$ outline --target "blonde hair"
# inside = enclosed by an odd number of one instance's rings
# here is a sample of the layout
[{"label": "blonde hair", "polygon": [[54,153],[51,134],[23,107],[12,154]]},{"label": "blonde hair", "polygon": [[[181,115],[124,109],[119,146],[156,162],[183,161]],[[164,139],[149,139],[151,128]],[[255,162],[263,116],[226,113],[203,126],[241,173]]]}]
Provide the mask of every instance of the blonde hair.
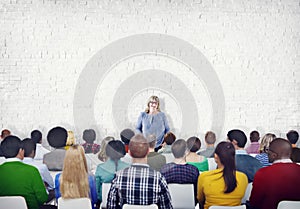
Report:
[{"label": "blonde hair", "polygon": [[111,136],[109,136],[105,137],[102,141],[100,146],[100,150],[98,154],[98,159],[104,162],[107,161],[108,158],[106,154],[106,147],[108,143],[109,142],[115,140],[115,138]]},{"label": "blonde hair", "polygon": [[266,133],[268,134],[265,134],[261,140],[259,151],[261,153],[266,152],[266,149],[269,148],[270,143],[276,138],[276,135],[271,133]]},{"label": "blonde hair", "polygon": [[67,146],[71,146],[75,144],[76,142],[75,135],[74,137],[74,132],[69,130],[70,131],[67,131],[68,136],[67,139],[66,144]]},{"label": "blonde hair", "polygon": [[84,148],[79,145],[74,145],[69,148],[66,152],[63,169],[60,179],[60,186],[61,196],[66,199],[77,198],[89,197],[89,191],[90,191],[88,179],[88,175],[87,164],[84,152]]},{"label": "blonde hair", "polygon": [[160,111],[160,102],[158,97],[153,95],[153,96],[150,97],[147,102],[147,108],[145,110],[146,113],[149,113],[150,110],[149,107],[150,102],[157,102],[157,111],[161,112]]}]

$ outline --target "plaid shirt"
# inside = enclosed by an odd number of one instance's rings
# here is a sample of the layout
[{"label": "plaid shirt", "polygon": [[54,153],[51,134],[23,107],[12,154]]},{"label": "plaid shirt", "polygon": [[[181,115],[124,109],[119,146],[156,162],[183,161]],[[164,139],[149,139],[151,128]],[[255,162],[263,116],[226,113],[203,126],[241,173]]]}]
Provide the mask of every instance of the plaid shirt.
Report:
[{"label": "plaid shirt", "polygon": [[167,184],[163,176],[158,172],[150,168],[148,164],[132,164],[132,166],[123,170],[117,172],[115,178],[112,183],[109,193],[107,205],[107,209],[117,209],[122,208],[123,204],[140,205],[144,205],[157,204],[160,209],[172,209],[171,199],[168,188]]},{"label": "plaid shirt", "polygon": [[95,154],[100,151],[100,145],[93,143],[94,144],[87,143],[86,143],[82,144],[82,145],[85,151],[85,153],[91,153]]}]

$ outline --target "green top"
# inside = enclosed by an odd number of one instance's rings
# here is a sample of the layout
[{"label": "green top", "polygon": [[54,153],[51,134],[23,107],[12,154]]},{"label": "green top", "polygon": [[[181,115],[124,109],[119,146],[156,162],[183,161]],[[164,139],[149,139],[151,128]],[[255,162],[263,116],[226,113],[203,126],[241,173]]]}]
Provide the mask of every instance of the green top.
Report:
[{"label": "green top", "polygon": [[201,162],[188,162],[186,163],[194,166],[197,167],[197,168],[200,172],[207,171],[209,170],[208,163],[207,157],[206,159],[204,156],[204,160]]},{"label": "green top", "polygon": [[48,196],[46,192],[46,189],[39,172],[36,168],[30,165],[25,164],[19,161],[12,161],[10,162],[6,162],[0,165],[0,176],[1,174],[0,183],[0,196],[22,196],[25,198],[28,209],[38,209],[40,205],[41,205],[47,200]]}]

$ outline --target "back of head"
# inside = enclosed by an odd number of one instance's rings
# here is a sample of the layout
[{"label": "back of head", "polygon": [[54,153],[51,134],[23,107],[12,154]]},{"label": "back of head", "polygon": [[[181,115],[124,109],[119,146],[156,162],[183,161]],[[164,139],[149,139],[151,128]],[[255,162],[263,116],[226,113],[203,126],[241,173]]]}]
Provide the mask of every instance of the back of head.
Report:
[{"label": "back of head", "polygon": [[22,147],[21,140],[16,136],[11,135],[6,137],[5,137],[3,141],[1,143],[1,147],[2,153],[5,158],[12,158],[17,156],[19,152],[19,151]]},{"label": "back of head", "polygon": [[84,129],[83,136],[83,140],[86,141],[86,142],[91,144],[95,141],[96,137],[96,132],[92,129],[86,129],[85,131]]},{"label": "back of head", "polygon": [[111,141],[115,140],[114,137],[110,136],[108,136],[104,138],[101,142],[100,150],[98,154],[98,159],[104,162],[105,161],[107,160],[106,149],[107,144]]},{"label": "back of head", "polygon": [[187,151],[187,145],[186,141],[182,139],[179,139],[175,141],[172,145],[171,149],[173,154],[175,158],[181,158],[185,156]]},{"label": "back of head", "polygon": [[157,139],[156,140],[156,136],[152,134],[152,135],[147,136],[147,140],[149,144],[150,149],[151,148],[155,148]]},{"label": "back of head", "polygon": [[42,133],[38,130],[33,130],[30,135],[32,136],[30,138],[36,143],[41,143],[42,137]]},{"label": "back of head", "polygon": [[30,157],[30,156],[34,150],[35,153],[36,149],[36,142],[30,138],[26,138],[22,140],[22,146],[24,150],[24,157]]},{"label": "back of head", "polygon": [[68,132],[67,130],[67,139],[66,144],[67,146],[71,146],[75,144],[76,144],[76,138],[75,140],[74,132],[69,130]]},{"label": "back of head", "polygon": [[3,129],[1,132],[1,138],[3,139],[8,136],[12,134],[11,133],[10,130],[6,129]]},{"label": "back of head", "polygon": [[187,143],[187,147],[190,152],[197,152],[201,147],[201,142],[199,138],[194,136],[189,138],[188,137]]},{"label": "back of head", "polygon": [[216,141],[216,136],[214,132],[210,131],[208,131],[205,135],[205,142],[210,145],[213,145]]},{"label": "back of head", "polygon": [[139,134],[138,134],[131,138],[131,139],[129,143],[129,147],[130,155],[134,158],[145,158],[147,156],[149,149],[149,144],[147,140],[143,135]]},{"label": "back of head", "polygon": [[223,141],[218,144],[215,150],[215,154],[218,156],[220,161],[224,167],[223,170],[223,177],[226,185],[224,193],[229,193],[233,191],[236,188],[237,184],[237,183],[235,175],[236,168],[235,161],[235,149],[232,143]]},{"label": "back of head", "polygon": [[295,163],[300,163],[300,148],[296,147],[295,147],[293,148],[292,149],[291,160]]},{"label": "back of head", "polygon": [[50,146],[56,148],[60,148],[66,146],[66,144],[68,135],[67,130],[61,127],[55,127],[50,130],[47,135],[47,140]]},{"label": "back of head", "polygon": [[269,160],[271,163],[275,161],[275,160],[284,159],[290,159],[290,158],[292,151],[292,147],[291,143],[287,140],[282,138],[275,138],[270,144],[270,146],[268,152]]},{"label": "back of head", "polygon": [[63,198],[74,198],[89,197],[89,190],[88,175],[87,164],[84,152],[84,148],[82,146],[78,145],[74,145],[69,147],[69,148],[66,152],[63,169],[60,180],[61,186],[60,188],[61,192]]},{"label": "back of head", "polygon": [[296,144],[299,138],[299,136],[298,132],[294,130],[290,130],[286,135],[288,140],[289,140],[291,144]]},{"label": "back of head", "polygon": [[110,159],[114,160],[118,160],[126,155],[125,147],[123,143],[122,142],[118,140],[114,140],[109,142],[106,147],[106,154]]},{"label": "back of head", "polygon": [[176,136],[171,132],[169,132],[165,134],[164,137],[164,142],[168,145],[172,145],[176,139]]},{"label": "back of head", "polygon": [[259,133],[258,131],[252,131],[250,134],[250,141],[253,142],[258,142],[260,138]]},{"label": "back of head", "polygon": [[270,144],[276,137],[276,135],[271,133],[268,133],[264,135],[261,140],[259,151],[260,153],[267,152],[268,148],[269,148]]},{"label": "back of head", "polygon": [[247,138],[244,132],[240,130],[236,129],[232,129],[234,130],[230,130],[227,135],[228,138],[232,143],[234,139],[235,140],[237,144],[236,145],[240,148],[244,148],[247,142]]},{"label": "back of head", "polygon": [[135,135],[134,131],[128,128],[129,129],[125,129],[121,131],[120,136],[122,142],[127,145],[129,144],[131,138]]}]

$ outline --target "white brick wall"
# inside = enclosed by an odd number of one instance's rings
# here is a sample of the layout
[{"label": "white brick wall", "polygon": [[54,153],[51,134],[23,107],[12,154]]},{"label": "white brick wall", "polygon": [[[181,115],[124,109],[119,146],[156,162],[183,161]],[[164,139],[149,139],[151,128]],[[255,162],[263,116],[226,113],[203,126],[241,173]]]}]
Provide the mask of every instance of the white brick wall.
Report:
[{"label": "white brick wall", "polygon": [[[179,1],[168,0],[152,1],[93,1],[17,0],[1,0],[0,9],[0,128],[10,128],[15,134],[25,137],[34,128],[40,128],[45,134],[52,126],[63,125],[68,129],[75,130],[77,137],[81,137],[82,128],[74,124],[73,104],[76,85],[83,70],[95,54],[116,41],[136,34],[159,33],[172,36],[187,42],[199,50],[211,64],[221,83],[225,98],[225,120],[222,131],[217,135],[223,140],[228,130],[234,128],[242,128],[247,134],[254,129],[258,129],[261,133],[274,132],[281,137],[291,128],[299,131],[300,123],[300,84],[299,80],[300,58],[300,4],[298,0],[232,1],[195,0]],[[146,99],[153,94],[159,95],[163,101],[163,111],[167,113],[174,132],[180,137],[185,138],[193,134],[203,138],[204,133],[212,127],[213,110],[209,94],[203,81],[197,78],[191,69],[177,60],[165,56],[144,54],[125,59],[115,63],[99,82],[95,94],[93,111],[96,123],[85,126],[98,127],[99,140],[107,135],[117,136],[121,128],[116,126],[116,120],[123,120],[112,116],[112,101],[120,85],[130,77],[145,70],[161,70],[169,73],[173,76],[165,78],[176,89],[176,79],[179,79],[192,94],[198,110],[195,116],[198,120],[197,129],[187,132],[182,129],[182,110],[178,99],[172,96],[174,92],[151,86],[145,89],[137,89],[136,93],[124,107],[120,104],[127,112],[129,124],[123,125],[134,126],[139,112],[144,110]]]}]

